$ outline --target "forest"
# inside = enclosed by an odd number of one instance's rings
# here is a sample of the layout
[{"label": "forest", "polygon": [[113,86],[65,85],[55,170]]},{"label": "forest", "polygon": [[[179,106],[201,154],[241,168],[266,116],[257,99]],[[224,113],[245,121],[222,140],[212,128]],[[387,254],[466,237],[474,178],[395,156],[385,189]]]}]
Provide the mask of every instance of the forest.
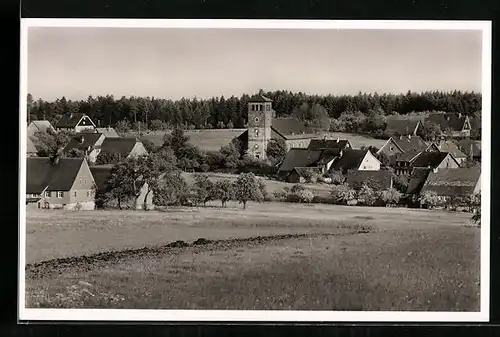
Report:
[{"label": "forest", "polygon": [[[111,95],[93,97],[89,96],[86,100],[70,100],[63,96],[53,101],[46,101],[28,94],[28,121],[43,119],[55,124],[62,115],[73,113],[86,113],[98,126],[114,126],[121,121],[127,121],[133,128],[141,125],[149,127],[152,121],[161,122],[166,128],[180,127],[186,129],[203,129],[244,128],[247,117],[247,103],[252,95],[244,94],[239,97],[214,97],[205,99],[193,98],[184,98],[176,100],[154,97],[122,97],[118,99]],[[433,91],[418,93],[409,91],[401,94],[358,93],[357,95],[311,95],[300,92],[296,93],[282,90],[274,91],[264,91],[259,92],[272,99],[277,117],[289,116],[307,106],[312,110],[323,110],[331,119],[337,119],[347,112],[368,116],[376,112],[383,115],[399,114],[404,115],[414,112],[429,111],[458,112],[468,115],[473,115],[481,110],[481,94],[474,92],[453,91],[449,92]],[[313,119],[317,117],[313,114],[301,114],[305,118]]]}]

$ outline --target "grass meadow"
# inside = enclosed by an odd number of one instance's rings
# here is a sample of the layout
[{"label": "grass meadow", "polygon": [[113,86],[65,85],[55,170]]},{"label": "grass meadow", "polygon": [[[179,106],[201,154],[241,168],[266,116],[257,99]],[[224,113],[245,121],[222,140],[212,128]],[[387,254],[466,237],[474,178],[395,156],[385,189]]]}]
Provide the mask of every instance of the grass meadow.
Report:
[{"label": "grass meadow", "polygon": [[382,208],[268,203],[252,204],[245,211],[234,204],[224,210],[216,207],[175,208],[164,211],[115,211],[75,212],[29,210],[27,216],[27,242],[26,307],[171,309],[398,310],[479,311],[479,276],[480,228],[468,226],[470,214],[437,211]]}]

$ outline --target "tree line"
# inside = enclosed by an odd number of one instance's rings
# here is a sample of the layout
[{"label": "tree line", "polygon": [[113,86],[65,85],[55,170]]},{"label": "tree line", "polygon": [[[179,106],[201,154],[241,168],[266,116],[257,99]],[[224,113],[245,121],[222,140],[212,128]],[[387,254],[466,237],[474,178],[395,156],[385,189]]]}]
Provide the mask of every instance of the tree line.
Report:
[{"label": "tree line", "polygon": [[[155,120],[153,128],[165,128],[181,127],[185,129],[203,129],[244,128],[247,120],[247,105],[251,97],[249,94],[227,97],[222,96],[204,99],[194,98],[183,98],[176,100],[152,97],[126,97],[116,98],[112,95],[89,97],[84,100],[73,100],[62,97],[52,101],[46,101],[40,98],[35,100],[32,95],[27,94],[28,120],[45,119],[55,124],[62,115],[73,113],[85,113],[99,126],[115,126],[121,121],[127,121],[131,128],[150,127]],[[312,95],[300,92],[296,93],[283,90],[265,92],[261,89],[260,93],[272,99],[274,109],[278,117],[288,116],[294,114],[301,118],[313,122],[326,117],[337,119],[345,112],[358,112],[366,116],[376,111],[382,115],[398,114],[405,115],[412,112],[429,111],[458,112],[469,115],[481,110],[481,94],[474,92],[453,91],[449,92],[429,91],[418,93],[409,91],[401,94],[358,93],[357,95]]]}]

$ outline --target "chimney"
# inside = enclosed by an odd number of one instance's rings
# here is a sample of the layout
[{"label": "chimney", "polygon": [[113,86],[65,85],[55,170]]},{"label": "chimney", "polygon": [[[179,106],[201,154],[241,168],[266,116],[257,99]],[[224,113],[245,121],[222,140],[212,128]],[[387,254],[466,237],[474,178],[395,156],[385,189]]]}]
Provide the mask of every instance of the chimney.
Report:
[{"label": "chimney", "polygon": [[438,172],[438,168],[434,168],[432,169],[434,173],[437,173]]},{"label": "chimney", "polygon": [[339,143],[340,140],[339,137],[337,137],[336,142],[337,143]]},{"label": "chimney", "polygon": [[110,130],[110,126],[108,124],[107,129],[108,132]]},{"label": "chimney", "polygon": [[408,140],[412,139],[411,138],[411,135],[409,133],[407,136]]},{"label": "chimney", "polygon": [[81,135],[80,138],[79,142],[80,140],[80,144],[83,144],[84,142],[84,137],[85,136]]},{"label": "chimney", "polygon": [[399,139],[402,140],[403,136],[401,135],[400,134]]}]

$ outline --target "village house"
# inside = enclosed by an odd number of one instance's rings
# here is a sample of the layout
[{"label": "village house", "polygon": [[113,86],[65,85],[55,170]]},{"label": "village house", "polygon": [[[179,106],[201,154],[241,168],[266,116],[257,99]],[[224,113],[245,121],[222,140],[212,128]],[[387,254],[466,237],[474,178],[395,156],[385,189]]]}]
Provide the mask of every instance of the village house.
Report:
[{"label": "village house", "polygon": [[344,149],[346,150],[341,150],[339,156],[335,157],[325,173],[330,172],[333,170],[341,171],[345,174],[350,170],[376,171],[380,170],[381,166],[381,162],[372,154],[370,150],[352,149]]},{"label": "village house", "polygon": [[[146,182],[140,189],[139,196],[132,201],[132,206],[130,200],[124,200],[120,202],[122,207],[132,207],[139,210],[150,210],[154,209],[153,198],[153,191],[148,191],[149,187]],[[95,181],[97,190],[97,194],[106,192],[109,179],[110,179],[113,165],[95,165],[90,167],[90,169]],[[118,200],[113,200],[109,202],[108,201],[108,205],[114,206],[118,206]]]},{"label": "village house", "polygon": [[412,170],[415,168],[429,168],[433,169],[452,168],[456,168],[460,167],[460,164],[451,153],[438,151],[411,151],[400,155],[396,155],[395,164],[393,167],[396,175],[410,175]]},{"label": "village house", "polygon": [[427,121],[434,123],[440,126],[442,135],[453,137],[470,137],[471,125],[469,117],[460,113],[450,113],[438,112],[436,113],[432,113],[425,119],[424,124],[426,120]]},{"label": "village house", "polygon": [[407,116],[402,116],[395,115],[391,116],[386,116],[386,123],[385,134],[392,136],[416,136],[418,131],[422,126],[421,120],[418,118],[410,118]]},{"label": "village house", "polygon": [[278,170],[278,176],[282,179],[287,179],[292,170],[297,167],[313,167],[317,164],[321,157],[323,150],[310,150],[303,148],[291,148],[287,153],[285,157]]},{"label": "village house", "polygon": [[424,183],[420,192],[421,194],[427,192],[435,192],[443,201],[453,197],[469,197],[480,193],[481,189],[481,170],[478,166],[471,168],[445,169],[430,171],[427,178]]},{"label": "village house", "polygon": [[[467,159],[467,155],[460,150],[459,148],[453,141],[449,140],[439,140],[439,141],[431,143],[430,147],[432,146],[434,151],[445,152],[450,153],[456,160],[459,164],[461,166],[464,164]],[[427,149],[428,153],[431,149]]]},{"label": "village house", "polygon": [[37,132],[47,132],[47,130],[55,131],[55,130],[49,121],[45,120],[35,120],[37,121],[33,121],[28,125],[27,129],[27,133],[28,137],[33,137],[35,136]]},{"label": "village house", "polygon": [[86,158],[90,164],[94,164],[101,150],[101,146],[105,140],[105,136],[100,133],[84,132],[80,132],[71,138],[70,142],[67,144],[63,150],[63,153],[68,154],[72,150],[79,150],[84,152]]},{"label": "village house", "polygon": [[456,140],[455,143],[460,150],[469,158],[476,161],[480,162],[481,160],[481,141],[479,140],[464,139],[460,140]]},{"label": "village house", "polygon": [[405,135],[407,136],[401,135],[397,137],[390,137],[387,141],[377,152],[376,154],[383,153],[390,157],[394,155],[412,151],[415,150],[425,150],[428,146],[420,136]]},{"label": "village house", "polygon": [[272,100],[262,95],[256,95],[249,100],[248,107],[248,121],[247,130],[236,138],[241,145],[242,151],[256,158],[264,159],[267,157],[266,153],[269,142],[274,139],[281,139],[285,142],[287,150],[294,148],[307,148],[311,140],[317,138],[318,136],[311,127],[307,126],[294,117],[276,118],[276,113],[272,107]]},{"label": "village house", "polygon": [[96,128],[96,126],[89,116],[81,113],[71,113],[66,115],[62,116],[56,125],[56,130],[61,131],[59,130],[64,130],[76,132],[81,132]]},{"label": "village house", "polygon": [[349,170],[347,173],[346,180],[347,184],[352,188],[358,191],[364,184],[375,191],[380,191],[394,187],[393,186],[393,176],[391,171],[387,170],[372,171],[360,170]]},{"label": "village house", "polygon": [[118,138],[105,138],[100,147],[101,149],[97,158],[100,154],[107,153],[117,153],[120,159],[124,159],[130,157],[138,157],[142,155],[146,155],[148,153],[142,142],[138,138],[132,137],[122,137]]},{"label": "village house", "polygon": [[303,176],[304,168],[316,168],[323,176],[334,170],[338,170],[345,174],[348,170],[360,170],[375,171],[380,170],[381,162],[368,150],[358,150],[347,148],[343,150],[338,148],[317,150],[301,149],[298,148],[289,150],[278,171],[278,177],[289,180],[289,176],[295,168],[299,168],[290,179],[296,180]]},{"label": "village house", "polygon": [[26,201],[28,206],[43,209],[48,209],[59,208],[69,210],[77,209],[86,210],[93,210],[95,207],[95,182],[87,162],[84,158],[58,158],[52,159],[45,157],[27,157]]}]

